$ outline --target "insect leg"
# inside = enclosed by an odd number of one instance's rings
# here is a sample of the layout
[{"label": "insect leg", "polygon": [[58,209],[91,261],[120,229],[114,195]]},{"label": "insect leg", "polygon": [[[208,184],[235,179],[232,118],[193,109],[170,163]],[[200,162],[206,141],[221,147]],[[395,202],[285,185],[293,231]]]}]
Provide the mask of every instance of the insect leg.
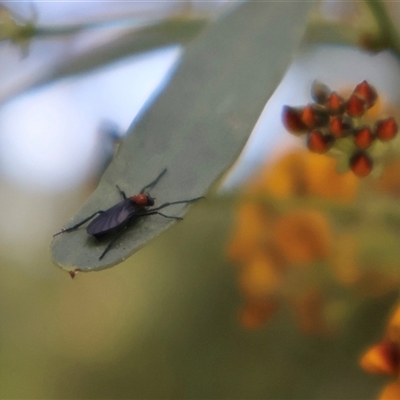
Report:
[{"label": "insect leg", "polygon": [[125,201],[127,198],[127,197],[124,191],[120,189],[120,188],[117,184],[116,186],[119,192]]},{"label": "insect leg", "polygon": [[152,212],[151,210],[150,212],[137,215],[138,217],[141,216],[145,216],[157,214],[163,216],[164,218],[168,218],[173,219],[180,220],[184,219],[182,217],[170,216],[164,214],[157,211]]},{"label": "insect leg", "polygon": [[124,234],[125,230],[126,229],[124,229],[115,236],[108,244],[101,255],[100,254],[99,260],[101,260],[111,248],[116,241]]},{"label": "insect leg", "polygon": [[144,193],[146,189],[150,189],[154,187],[166,172],[167,171],[166,167],[158,176],[156,179],[149,184],[142,188],[143,189],[139,192],[142,194]]},{"label": "insect leg", "polygon": [[53,237],[58,235],[62,233],[73,231],[75,230],[88,221],[98,214],[105,212],[100,210],[91,215],[75,225],[71,227],[63,229],[57,233],[53,235]]},{"label": "insect leg", "polygon": [[159,210],[171,205],[178,204],[184,204],[184,203],[188,204],[199,200],[205,197],[203,196],[201,196],[199,197],[187,200],[176,201],[172,202],[167,202],[153,209],[149,210],[150,212]]}]

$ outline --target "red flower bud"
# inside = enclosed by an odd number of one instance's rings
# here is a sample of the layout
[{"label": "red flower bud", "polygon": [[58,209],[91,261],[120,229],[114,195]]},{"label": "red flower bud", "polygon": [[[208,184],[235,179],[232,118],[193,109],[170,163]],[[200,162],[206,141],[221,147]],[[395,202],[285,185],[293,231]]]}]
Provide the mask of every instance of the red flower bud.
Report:
[{"label": "red flower bud", "polygon": [[311,128],[315,126],[316,122],[316,116],[311,106],[309,105],[305,107],[301,115],[301,119],[304,124],[308,127]]},{"label": "red flower bud", "polygon": [[359,177],[364,177],[368,175],[371,171],[373,166],[373,162],[371,158],[364,152],[361,151],[356,153],[350,158],[350,167],[353,172],[353,173]]},{"label": "red flower bud", "polygon": [[332,146],[334,142],[334,138],[332,136],[324,135],[318,130],[313,130],[308,136],[307,145],[309,149],[313,152],[321,154],[327,152]]},{"label": "red flower bud", "polygon": [[372,143],[375,138],[370,128],[368,127],[364,127],[357,129],[355,133],[354,134],[354,141],[357,147],[361,149],[367,149]]},{"label": "red flower bud", "polygon": [[311,106],[313,105],[307,105],[303,110],[301,117],[302,122],[310,129],[312,129],[316,127],[320,127],[325,125],[328,123],[329,117],[325,110],[321,107]]},{"label": "red flower bud", "polygon": [[330,124],[330,130],[332,134],[336,137],[343,137],[349,134],[351,130],[351,119],[349,118],[342,118],[338,116],[333,116],[335,117],[331,117]]},{"label": "red flower bud", "polygon": [[375,103],[377,99],[378,96],[376,91],[374,87],[369,84],[365,79],[364,81],[355,87],[354,93],[365,99],[368,108],[372,107]]},{"label": "red flower bud", "polygon": [[292,133],[296,135],[301,135],[307,131],[307,127],[302,121],[301,116],[303,109],[296,109],[292,107],[288,106],[283,106],[282,117],[283,123],[287,130]]},{"label": "red flower bud", "polygon": [[312,85],[311,90],[311,95],[313,100],[317,103],[323,105],[328,101],[329,96],[331,92],[330,88],[324,84],[316,80],[315,80]]},{"label": "red flower bud", "polygon": [[329,113],[332,114],[339,114],[343,112],[344,108],[344,102],[343,98],[339,96],[336,92],[332,92],[329,97],[328,100],[327,108]]},{"label": "red flower bud", "polygon": [[382,141],[388,141],[392,139],[396,136],[398,129],[398,127],[396,121],[393,117],[391,117],[384,120],[378,121],[376,125],[376,134],[378,138]]},{"label": "red flower bud", "polygon": [[362,98],[355,94],[352,94],[346,105],[346,113],[352,117],[359,117],[363,115],[365,111],[365,107],[366,101]]}]

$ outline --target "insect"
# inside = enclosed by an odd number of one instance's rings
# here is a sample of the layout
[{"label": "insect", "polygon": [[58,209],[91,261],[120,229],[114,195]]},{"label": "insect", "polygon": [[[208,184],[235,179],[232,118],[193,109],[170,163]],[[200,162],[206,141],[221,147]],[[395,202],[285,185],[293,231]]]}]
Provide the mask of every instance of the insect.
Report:
[{"label": "insect", "polygon": [[[126,196],[125,192],[116,185],[119,192],[124,199],[105,211],[101,210],[97,211],[88,217],[71,227],[64,229],[52,236],[56,236],[66,232],[70,232],[75,230],[88,221],[93,219],[86,228],[87,233],[98,239],[112,232],[119,230],[119,228],[126,228],[131,222],[139,217],[153,215],[159,215],[163,217],[177,220],[181,220],[184,218],[166,215],[159,211],[171,205],[177,204],[192,203],[204,197],[202,196],[187,200],[183,200],[171,202],[166,202],[155,208],[148,208],[154,205],[154,198],[147,192],[154,187],[164,175],[168,169],[164,169],[155,180],[143,187],[139,194],[129,197]],[[101,260],[125,231],[121,229],[103,251],[99,258]]]}]

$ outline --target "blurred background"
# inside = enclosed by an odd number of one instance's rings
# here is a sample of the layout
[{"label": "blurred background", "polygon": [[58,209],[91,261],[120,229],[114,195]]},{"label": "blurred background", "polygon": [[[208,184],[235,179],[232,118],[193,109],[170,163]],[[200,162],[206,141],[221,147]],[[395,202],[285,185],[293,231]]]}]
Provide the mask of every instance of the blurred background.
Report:
[{"label": "blurred background", "polygon": [[[144,2],[106,3],[34,2],[1,5],[0,28],[6,26],[8,15],[19,21],[32,21],[39,26],[76,27],[89,21],[114,20],[118,23],[69,35],[62,34],[18,42],[2,41],[0,45],[0,297],[0,398],[362,398],[374,398],[386,380],[379,377],[370,377],[358,367],[358,359],[364,350],[382,334],[390,309],[395,303],[397,278],[372,297],[340,287],[325,312],[341,322],[335,330],[302,329],[302,311],[321,306],[319,298],[296,308],[283,295],[276,313],[274,302],[266,302],[255,311],[244,307],[249,291],[230,248],[240,226],[240,193],[276,160],[289,150],[303,148],[302,142],[287,133],[281,123],[281,108],[286,104],[296,106],[309,103],[312,80],[317,79],[336,89],[351,89],[366,78],[394,108],[400,100],[400,88],[392,83],[400,70],[398,58],[388,52],[369,53],[356,47],[308,42],[295,56],[294,61],[266,107],[237,163],[220,187],[218,194],[193,207],[184,220],[120,265],[98,273],[78,274],[74,280],[52,263],[48,250],[53,235],[63,226],[93,190],[127,129],[167,83],[185,50],[183,46],[169,46],[119,58],[88,71],[46,83],[46,77],[67,60],[123,35],[132,24],[143,25],[148,21],[187,13],[216,19],[233,5],[228,2]],[[323,2],[317,13],[330,21],[344,23],[354,19],[361,11],[352,4]],[[264,279],[262,274],[254,278],[258,283]]]}]

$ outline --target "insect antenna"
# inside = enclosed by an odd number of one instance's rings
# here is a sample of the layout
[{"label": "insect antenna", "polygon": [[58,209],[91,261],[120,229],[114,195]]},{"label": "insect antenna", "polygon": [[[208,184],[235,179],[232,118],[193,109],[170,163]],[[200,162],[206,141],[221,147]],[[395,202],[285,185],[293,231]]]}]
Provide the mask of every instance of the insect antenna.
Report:
[{"label": "insect antenna", "polygon": [[167,169],[165,168],[158,176],[155,180],[148,184],[149,185],[144,186],[140,192],[140,194],[142,194],[146,191],[144,190],[149,190],[153,188],[163,176],[166,173]]},{"label": "insect antenna", "polygon": [[122,191],[118,185],[116,185],[117,189],[125,201],[127,198],[126,194],[123,190]]}]

